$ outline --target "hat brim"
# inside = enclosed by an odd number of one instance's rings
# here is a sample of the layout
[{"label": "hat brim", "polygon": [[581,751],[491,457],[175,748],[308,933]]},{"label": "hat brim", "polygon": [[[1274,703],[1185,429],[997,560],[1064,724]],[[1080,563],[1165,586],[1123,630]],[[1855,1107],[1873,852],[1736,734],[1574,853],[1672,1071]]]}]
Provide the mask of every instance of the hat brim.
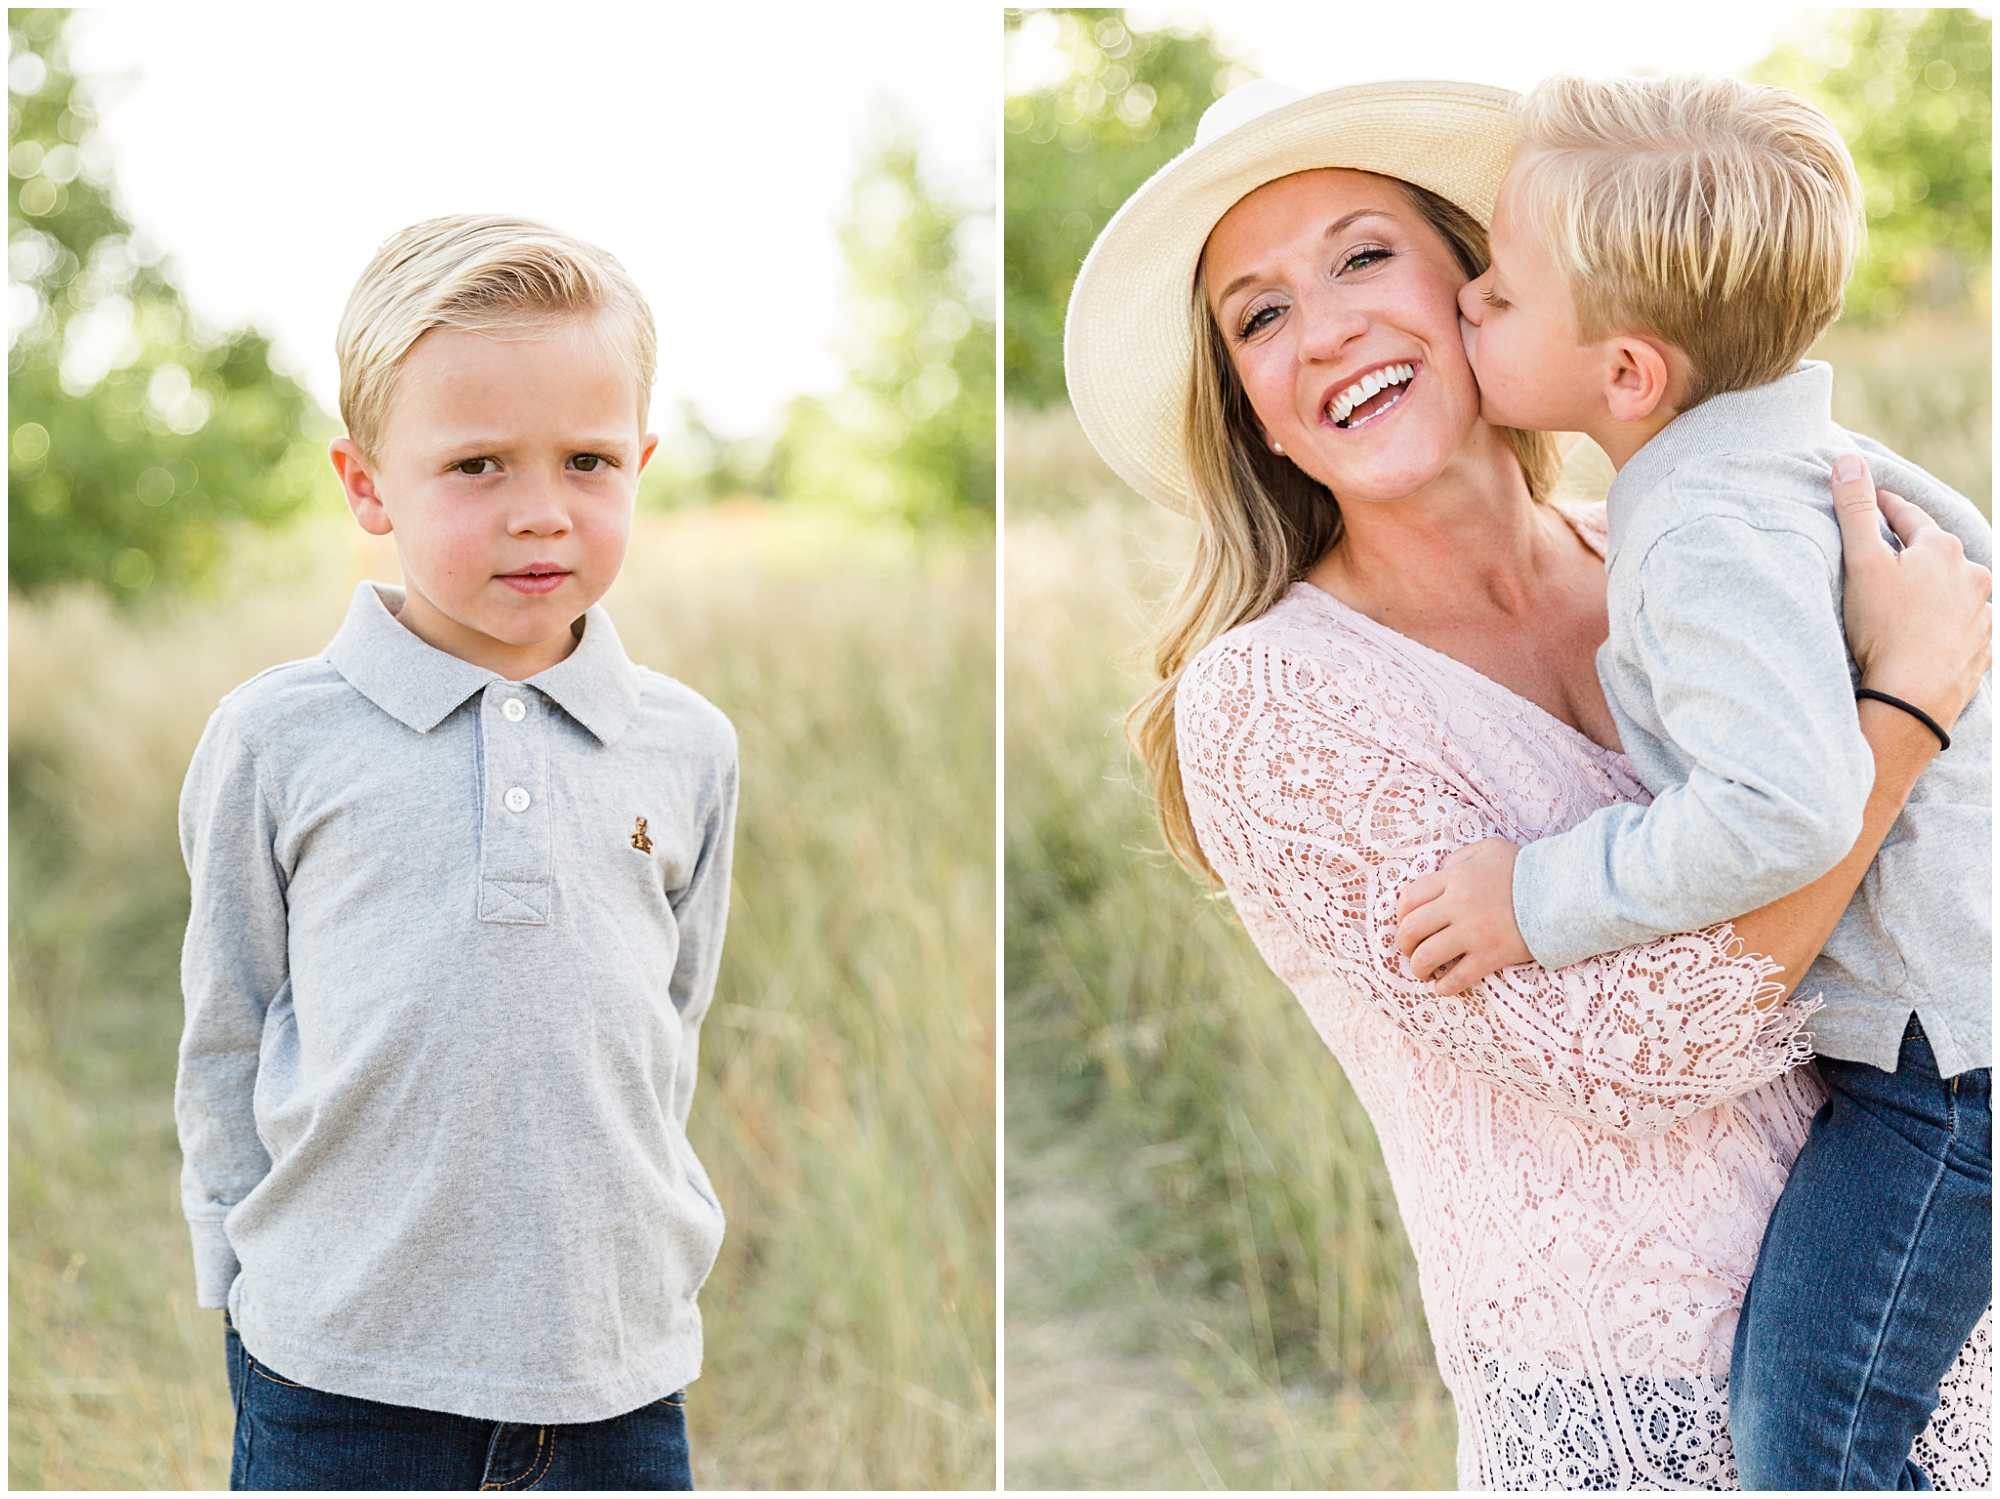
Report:
[{"label": "hat brim", "polygon": [[1387,82],[1324,91],[1278,106],[1176,156],[1135,192],[1100,234],[1073,284],[1065,331],[1065,372],[1072,404],[1088,438],[1119,476],[1144,496],[1185,515],[1192,505],[1185,455],[1185,403],[1190,356],[1189,301],[1200,256],[1212,228],[1236,202],[1263,184],[1303,171],[1337,166],[1403,179],[1443,196],[1487,226],[1515,141],[1508,111],[1517,95],[1494,87],[1454,82]]}]

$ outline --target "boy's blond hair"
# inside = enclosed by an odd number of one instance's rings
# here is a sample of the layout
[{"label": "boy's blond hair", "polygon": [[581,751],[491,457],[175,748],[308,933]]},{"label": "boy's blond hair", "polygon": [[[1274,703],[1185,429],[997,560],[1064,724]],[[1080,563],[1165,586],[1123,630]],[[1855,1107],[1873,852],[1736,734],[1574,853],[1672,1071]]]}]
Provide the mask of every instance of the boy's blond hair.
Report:
[{"label": "boy's blond hair", "polygon": [[402,358],[427,330],[442,327],[487,334],[535,328],[555,320],[607,312],[618,326],[613,345],[630,366],[637,392],[640,423],[645,421],[657,356],[655,324],[644,298],[624,268],[607,252],[534,221],[503,216],[459,215],[422,221],[399,232],[380,248],[351,292],[337,331],[341,414],[352,440],[372,455],[386,427]]},{"label": "boy's blond hair", "polygon": [[1540,230],[1572,294],[1581,338],[1589,343],[1619,332],[1648,332],[1683,350],[1694,368],[1682,411],[1716,394],[1765,384],[1788,374],[1840,310],[1860,234],[1863,194],[1849,154],[1832,122],[1791,91],[1720,77],[1591,80],[1559,75],[1542,82],[1516,105],[1521,144],[1510,179],[1519,221]]}]

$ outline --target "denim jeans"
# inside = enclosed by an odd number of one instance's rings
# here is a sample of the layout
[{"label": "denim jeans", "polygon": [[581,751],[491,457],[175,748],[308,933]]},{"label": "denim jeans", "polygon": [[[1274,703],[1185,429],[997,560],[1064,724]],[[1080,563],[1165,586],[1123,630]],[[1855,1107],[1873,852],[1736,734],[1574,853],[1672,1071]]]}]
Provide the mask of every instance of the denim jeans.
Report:
[{"label": "denim jeans", "polygon": [[1941,1079],[1921,1025],[1910,1017],[1894,1074],[1861,1064],[1822,1058],[1816,1065],[1830,1090],[1770,1219],[1737,1328],[1729,1384],[1729,1417],[1742,1489],[1930,1489],[1929,1477],[1908,1455],[1939,1399],[1939,1383],[1991,1301],[1990,1068]]},{"label": "denim jeans", "polygon": [[692,1490],[682,1392],[608,1420],[547,1426],[488,1421],[321,1392],[289,1380],[249,1355],[233,1327],[225,1325],[229,1384],[236,1415],[231,1490],[319,1489],[324,1490]]}]

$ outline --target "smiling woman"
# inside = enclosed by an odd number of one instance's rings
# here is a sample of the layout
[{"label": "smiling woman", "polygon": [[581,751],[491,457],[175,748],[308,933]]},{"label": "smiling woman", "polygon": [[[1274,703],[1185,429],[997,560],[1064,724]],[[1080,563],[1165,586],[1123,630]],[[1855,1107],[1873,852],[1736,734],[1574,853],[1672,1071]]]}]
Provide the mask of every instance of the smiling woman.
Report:
[{"label": "smiling woman", "polygon": [[[1174,849],[1194,872],[1220,884],[1268,965],[1293,989],[1372,1117],[1415,1256],[1440,1370],[1458,1408],[1460,1483],[1475,1488],[1735,1487],[1727,1408],[1730,1339],[1764,1225],[1821,1098],[1800,1032],[1808,1008],[1783,996],[1823,943],[1935,748],[1917,727],[1862,711],[1878,789],[1854,850],[1828,878],[1735,921],[1660,937],[1555,969],[1519,962],[1459,996],[1414,974],[1396,943],[1400,896],[1465,847],[1495,837],[1526,844],[1645,794],[1594,669],[1607,629],[1604,512],[1551,504],[1552,440],[1488,421],[1460,332],[1459,293],[1486,269],[1485,223],[1512,146],[1508,93],[1470,85],[1381,83],[1307,96],[1255,83],[1216,103],[1188,152],[1163,169],[1112,219],[1077,279],[1065,340],[1069,388],[1086,434],[1128,484],[1196,522],[1193,560],[1152,642],[1157,685],[1127,719]],[[1936,652],[1965,663],[1950,688],[1960,706],[1977,690],[1982,570],[1959,561],[1932,575],[1971,608],[1936,611],[1913,567],[1887,566],[1865,480],[1852,485],[1848,614],[1858,633],[1893,618],[1899,646],[1865,661],[1868,675],[1922,677]],[[1969,1343],[1915,1452],[1941,1488],[1984,1483],[1982,1388],[1991,1351],[1982,1333]],[[1937,528],[1912,511],[1906,555],[1949,559]]]},{"label": "smiling woman", "polygon": [[[1531,485],[1527,470],[1549,450],[1547,434],[1478,421],[1482,397],[1462,347],[1457,294],[1485,265],[1479,225],[1437,193],[1371,173],[1331,169],[1290,174],[1259,188],[1231,207],[1208,237],[1200,273],[1236,289],[1205,307],[1259,433],[1316,487],[1306,504],[1338,525],[1304,577],[1380,622],[1465,662],[1579,728],[1600,745],[1616,746],[1617,734],[1596,685],[1594,652],[1604,629],[1600,558]],[[1470,545],[1497,556],[1510,545],[1529,560],[1542,600],[1532,616],[1478,609],[1380,554],[1418,548],[1441,557]],[[1469,492],[1518,517],[1511,543],[1486,513],[1471,514],[1475,537],[1447,518],[1426,536],[1405,529],[1413,499]]]}]

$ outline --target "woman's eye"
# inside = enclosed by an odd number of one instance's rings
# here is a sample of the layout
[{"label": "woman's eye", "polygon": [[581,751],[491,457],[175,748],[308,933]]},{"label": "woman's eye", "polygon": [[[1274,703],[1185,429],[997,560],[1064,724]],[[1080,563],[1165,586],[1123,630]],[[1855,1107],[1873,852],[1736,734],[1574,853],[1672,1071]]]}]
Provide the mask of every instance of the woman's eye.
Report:
[{"label": "woman's eye", "polygon": [[477,476],[498,470],[497,461],[489,457],[480,457],[463,460],[452,465],[453,470],[469,476]]},{"label": "woman's eye", "polygon": [[1383,247],[1369,247],[1355,252],[1342,263],[1341,270],[1346,271],[1364,269],[1373,264],[1391,257],[1392,252]]},{"label": "woman's eye", "polygon": [[1254,309],[1247,314],[1239,328],[1238,337],[1246,339],[1261,331],[1277,318],[1283,308],[1277,305],[1266,305]]}]

